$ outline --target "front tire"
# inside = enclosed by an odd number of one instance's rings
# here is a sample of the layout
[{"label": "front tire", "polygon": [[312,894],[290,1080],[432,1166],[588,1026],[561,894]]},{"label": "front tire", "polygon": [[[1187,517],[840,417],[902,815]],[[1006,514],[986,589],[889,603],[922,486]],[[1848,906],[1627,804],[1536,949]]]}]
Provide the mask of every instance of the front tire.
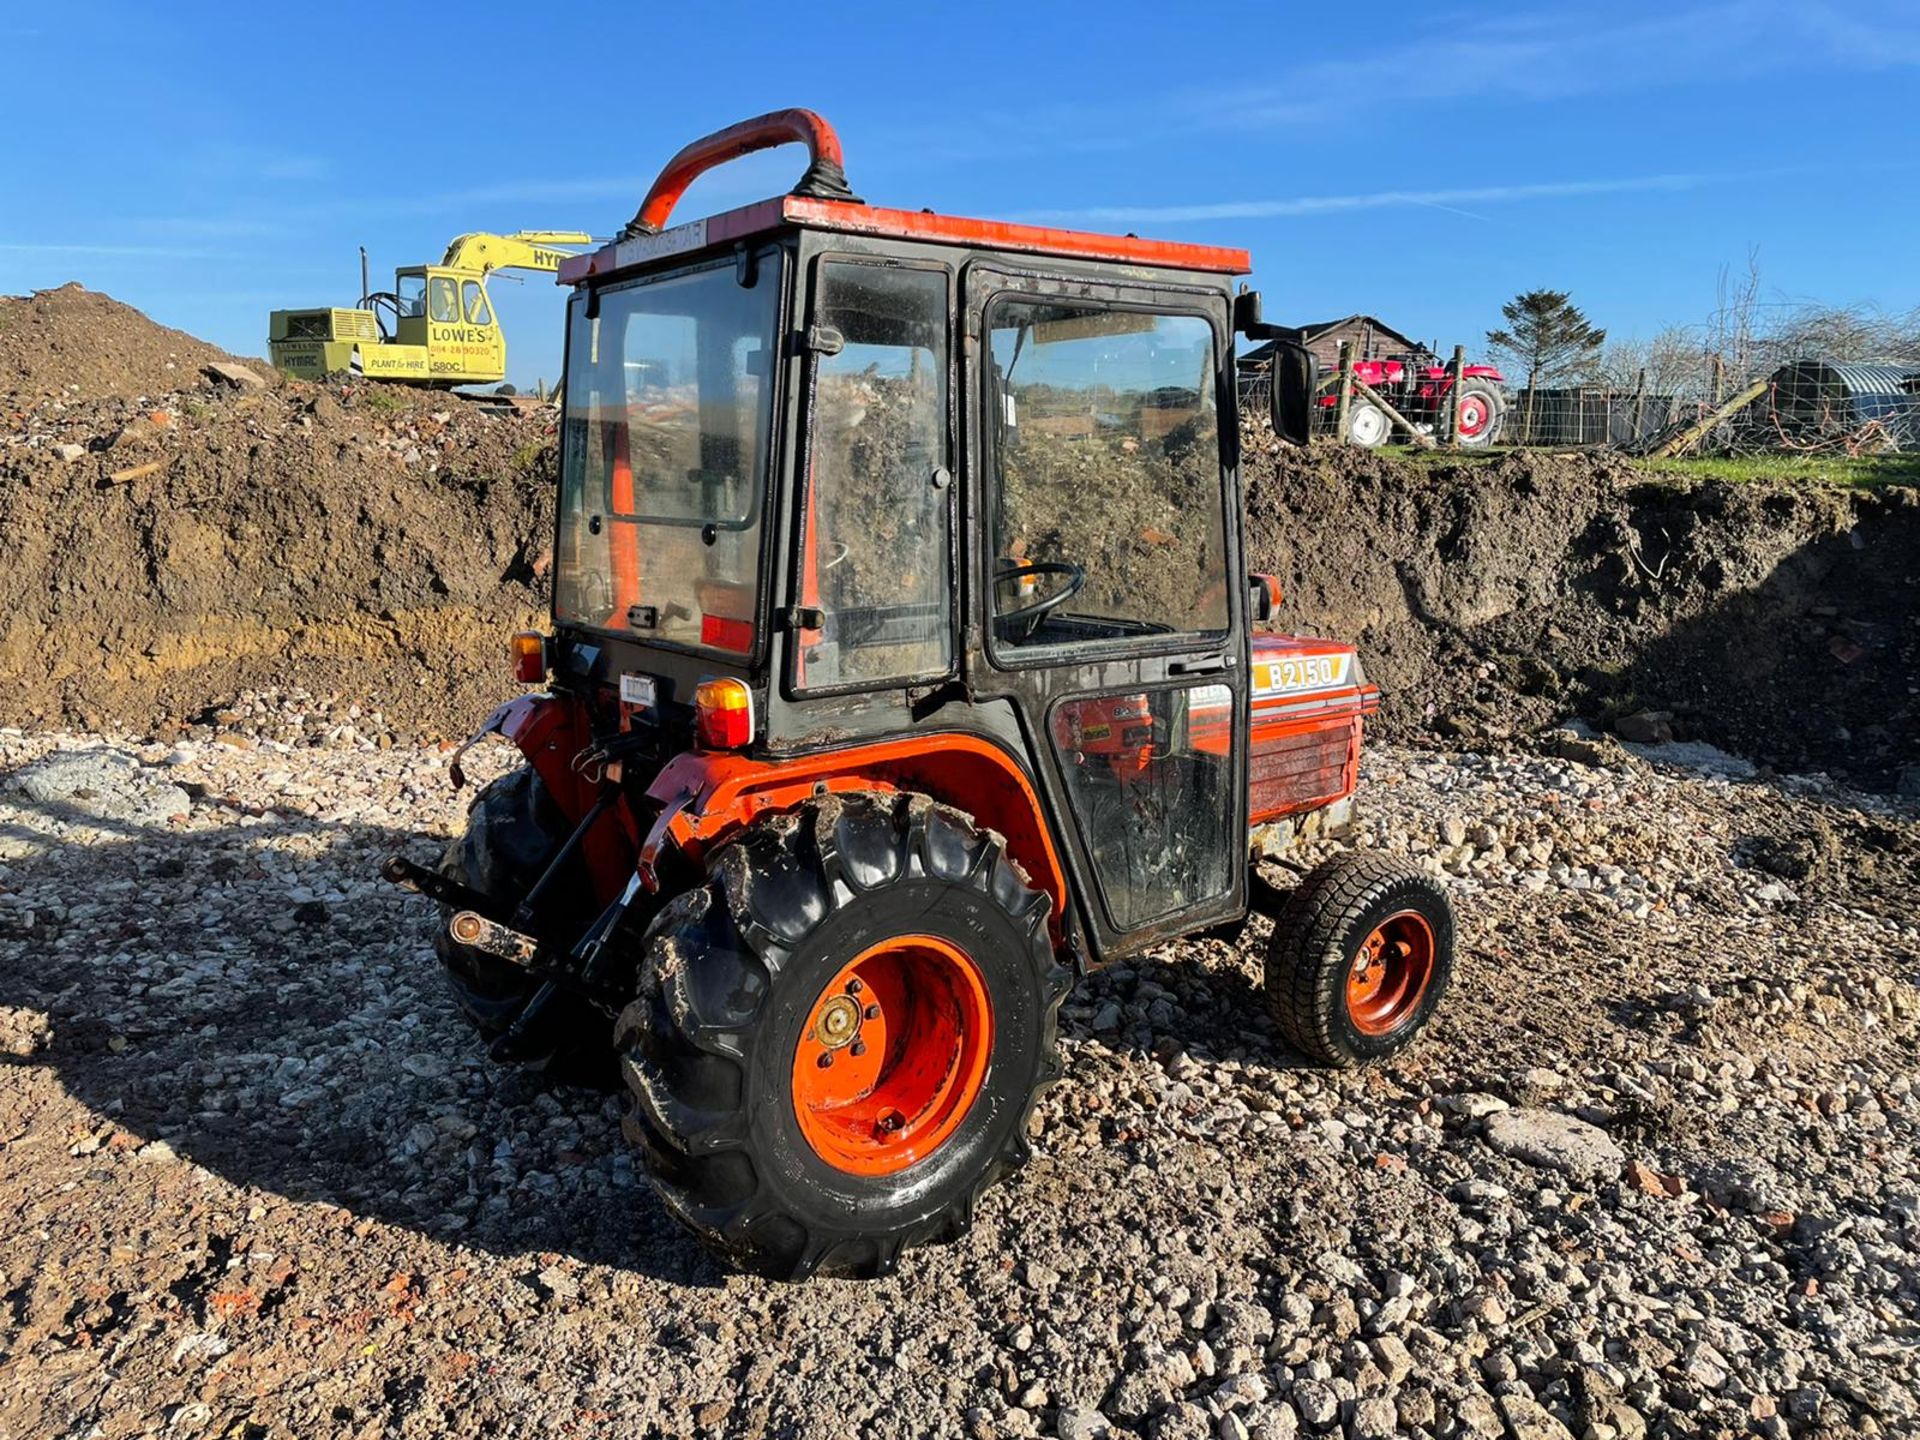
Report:
[{"label": "front tire", "polygon": [[1265,983],[1268,1008],[1291,1047],[1324,1065],[1345,1068],[1383,1059],[1407,1047],[1425,1027],[1447,990],[1454,963],[1455,921],[1443,883],[1411,863],[1389,856],[1340,855],[1313,870],[1287,899],[1275,921],[1266,962]]},{"label": "front tire", "polygon": [[1363,448],[1376,448],[1386,443],[1392,432],[1392,423],[1384,410],[1369,401],[1357,400],[1351,405],[1348,416],[1348,443]]},{"label": "front tire", "polygon": [[906,1247],[963,1234],[981,1191],[1027,1158],[1026,1125],[1037,1095],[1057,1076],[1056,1011],[1071,982],[1053,954],[1048,900],[1026,882],[998,839],[958,812],[913,795],[832,797],[756,826],[712,857],[706,884],[671,901],[650,927],[636,997],[617,1022],[616,1043],[632,1098],[627,1129],[643,1150],[651,1179],[669,1211],[727,1261],[778,1279],[801,1279],[821,1269],[870,1277],[890,1273]]}]

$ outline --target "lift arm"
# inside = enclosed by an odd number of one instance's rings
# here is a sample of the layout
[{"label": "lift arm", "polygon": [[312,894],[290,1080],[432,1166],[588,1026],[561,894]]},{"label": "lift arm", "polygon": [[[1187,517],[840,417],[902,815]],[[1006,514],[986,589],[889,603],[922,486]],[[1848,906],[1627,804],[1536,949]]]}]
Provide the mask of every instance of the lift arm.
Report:
[{"label": "lift arm", "polygon": [[484,275],[500,269],[517,269],[556,272],[561,262],[576,252],[564,247],[590,245],[594,237],[585,232],[524,230],[509,234],[475,233],[459,236],[449,243],[441,264],[448,267],[476,271]]}]

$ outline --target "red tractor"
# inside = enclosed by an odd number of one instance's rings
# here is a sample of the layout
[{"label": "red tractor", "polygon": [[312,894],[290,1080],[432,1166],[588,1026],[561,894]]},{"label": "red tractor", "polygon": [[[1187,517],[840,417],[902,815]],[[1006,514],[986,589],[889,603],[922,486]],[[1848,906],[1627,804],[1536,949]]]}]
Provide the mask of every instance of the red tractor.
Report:
[{"label": "red tractor", "polygon": [[[1430,356],[1358,360],[1352,368],[1356,377],[1387,400],[1403,417],[1426,434],[1444,434],[1448,423],[1448,403],[1457,386],[1451,366],[1433,363]],[[1492,365],[1464,365],[1458,383],[1458,440],[1463,447],[1491,446],[1499,438],[1507,405],[1502,374]],[[1358,393],[1349,405],[1348,443],[1371,448],[1387,442],[1394,426],[1383,408]],[[1327,393],[1317,399],[1329,428],[1338,403],[1337,393]]]},{"label": "red tractor", "polygon": [[[1327,1065],[1392,1055],[1425,1025],[1449,981],[1455,926],[1439,880],[1402,861],[1349,857],[1315,869],[1284,893],[1250,863],[1304,825],[1334,830],[1351,809],[1363,720],[1378,704],[1351,645],[1250,632],[1279,602],[1278,586],[1244,567],[1233,332],[1274,338],[1245,286],[1246,252],[877,208],[850,194],[835,133],[814,113],[788,109],[707,136],[673,157],[616,243],[564,265],[568,318],[552,632],[514,637],[515,678],[532,687],[486,722],[523,751],[526,764],[485,788],[439,868],[394,857],[386,873],[446,907],[438,947],[459,1003],[502,1060],[537,1066],[613,1053],[631,1094],[628,1127],[665,1206],[727,1259],[774,1276],[887,1273],[906,1247],[963,1232],[982,1189],[1025,1159],[1034,1100],[1057,1077],[1056,1010],[1086,969],[1272,910],[1267,1000],[1290,1043]],[[792,194],[669,226],[685,186],[718,162],[788,141],[807,145],[812,161]],[[1314,375],[1304,350],[1286,346],[1269,395],[1280,434],[1305,440]]]}]

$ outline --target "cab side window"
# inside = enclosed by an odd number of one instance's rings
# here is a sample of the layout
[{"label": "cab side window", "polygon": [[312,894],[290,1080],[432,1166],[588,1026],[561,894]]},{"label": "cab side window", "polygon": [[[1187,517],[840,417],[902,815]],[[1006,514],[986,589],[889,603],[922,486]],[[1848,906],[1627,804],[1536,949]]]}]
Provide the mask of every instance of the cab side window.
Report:
[{"label": "cab side window", "polygon": [[429,317],[434,323],[449,324],[460,324],[461,318],[457,286],[452,277],[436,276],[429,281]]},{"label": "cab side window", "polygon": [[484,326],[492,323],[492,316],[487,296],[478,282],[469,280],[464,282],[462,287],[467,323],[478,326]]},{"label": "cab side window", "polygon": [[990,307],[989,417],[992,430],[994,639],[999,645],[1038,646],[1224,634],[1229,623],[1214,328],[1202,316],[1103,306],[1092,302],[1004,298]]}]

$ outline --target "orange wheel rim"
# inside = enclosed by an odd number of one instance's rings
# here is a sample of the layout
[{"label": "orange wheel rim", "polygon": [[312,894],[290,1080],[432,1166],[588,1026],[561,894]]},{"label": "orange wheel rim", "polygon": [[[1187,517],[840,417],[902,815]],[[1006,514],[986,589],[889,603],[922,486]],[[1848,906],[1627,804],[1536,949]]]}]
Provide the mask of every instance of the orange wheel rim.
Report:
[{"label": "orange wheel rim", "polygon": [[1347,1012],[1356,1031],[1371,1036],[1386,1036],[1408,1022],[1417,1011],[1434,972],[1436,945],[1431,924],[1419,913],[1407,910],[1386,918],[1365,938],[1351,961],[1346,982]]},{"label": "orange wheel rim", "polygon": [[895,1173],[933,1154],[961,1123],[982,1088],[991,1052],[993,1016],[984,981],[973,959],[956,946],[933,936],[909,935],[890,939],[867,949],[840,970],[816,998],[795,1051],[791,1084],[796,1114],[805,1141],[824,1162],[846,1173],[871,1176]]}]

